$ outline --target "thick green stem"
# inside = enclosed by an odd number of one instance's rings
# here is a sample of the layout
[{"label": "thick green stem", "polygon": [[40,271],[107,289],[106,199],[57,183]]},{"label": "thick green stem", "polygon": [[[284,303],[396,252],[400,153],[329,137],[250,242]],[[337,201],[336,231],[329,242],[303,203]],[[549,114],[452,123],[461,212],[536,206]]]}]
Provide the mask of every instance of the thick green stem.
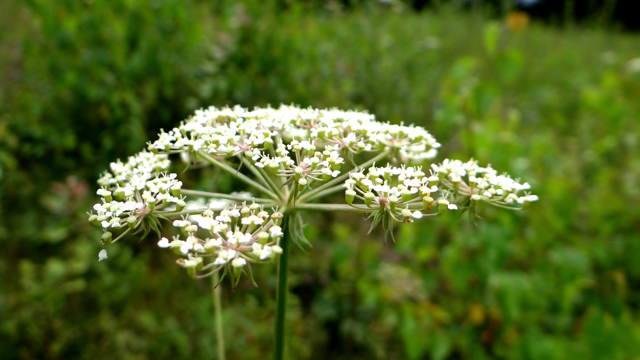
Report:
[{"label": "thick green stem", "polygon": [[218,360],[225,360],[225,347],[223,329],[221,306],[221,287],[217,286],[220,280],[219,272],[215,272],[211,277],[212,281],[212,286],[214,309],[214,315],[216,336],[218,353]]},{"label": "thick green stem", "polygon": [[292,230],[290,224],[290,215],[286,215],[284,222],[284,235],[280,243],[280,245],[283,251],[280,256],[278,270],[277,301],[276,323],[275,332],[275,351],[274,360],[281,360],[284,358],[285,336],[285,318],[287,307],[288,281],[288,273],[291,236]]}]

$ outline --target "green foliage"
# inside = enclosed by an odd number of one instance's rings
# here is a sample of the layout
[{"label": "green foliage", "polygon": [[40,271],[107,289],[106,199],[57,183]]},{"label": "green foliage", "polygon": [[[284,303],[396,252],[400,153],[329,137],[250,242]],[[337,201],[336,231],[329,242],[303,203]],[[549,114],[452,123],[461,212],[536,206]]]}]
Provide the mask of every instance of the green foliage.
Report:
[{"label": "green foliage", "polygon": [[[627,61],[638,56],[637,36],[594,30],[552,30],[535,24],[516,33],[477,14],[460,14],[447,11],[416,14],[374,5],[345,12],[290,3],[287,10],[257,2],[205,4],[164,0],[152,4],[144,1],[33,1],[26,6],[2,4],[16,14],[12,33],[0,32],[4,44],[19,51],[1,52],[2,78],[10,81],[0,95],[0,165],[2,169],[0,237],[5,248],[0,263],[5,279],[0,285],[0,348],[3,358],[211,358],[215,352],[210,284],[191,280],[173,266],[173,257],[158,250],[152,237],[109,248],[109,260],[97,263],[99,232],[86,226],[84,212],[93,201],[93,178],[112,160],[137,151],[162,127],[170,127],[196,107],[239,103],[246,106],[286,103],[371,110],[381,121],[410,122],[426,127],[443,145],[442,156],[476,159],[530,180],[541,200],[523,213],[511,214],[480,207],[477,220],[447,216],[396,228],[395,242],[385,242],[381,229],[365,237],[370,225],[359,214],[306,216],[305,236],[314,245],[307,256],[294,247],[290,264],[289,358],[342,359],[632,359],[640,356],[640,319],[637,313],[640,292],[639,191],[640,171],[640,73],[628,71]],[[269,355],[275,307],[275,266],[254,274],[259,289],[244,280],[232,294],[228,283],[223,284],[223,309],[229,359],[253,359]],[[236,191],[234,180],[203,170],[194,183],[209,190]],[[23,64],[17,75],[12,65]]]}]

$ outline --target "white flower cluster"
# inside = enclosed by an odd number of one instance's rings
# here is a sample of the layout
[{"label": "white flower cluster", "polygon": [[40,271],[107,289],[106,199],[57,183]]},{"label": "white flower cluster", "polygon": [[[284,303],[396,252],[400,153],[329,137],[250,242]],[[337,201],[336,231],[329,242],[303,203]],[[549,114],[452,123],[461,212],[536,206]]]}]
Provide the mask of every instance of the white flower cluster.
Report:
[{"label": "white flower cluster", "polygon": [[152,152],[142,151],[136,155],[129,157],[125,164],[119,160],[110,164],[110,172],[106,172],[99,178],[98,183],[101,187],[113,188],[118,185],[123,187],[126,183],[130,183],[136,187],[143,186],[146,181],[152,178],[154,174],[166,171],[170,165],[170,161],[167,155],[150,153]]},{"label": "white flower cluster", "polygon": [[[201,110],[172,130],[160,133],[157,140],[149,143],[147,149],[123,162],[117,160],[99,180],[101,203],[95,204],[89,220],[104,230],[101,242],[110,244],[132,230],[143,229],[145,237],[151,229],[160,234],[160,220],[173,220],[179,216],[186,216],[172,222],[184,233],[170,241],[163,237],[158,244],[186,257],[178,261],[193,276],[206,276],[223,269],[230,272],[235,282],[246,268],[250,274],[250,263],[268,262],[283,250],[277,244],[283,235],[280,226],[285,213],[289,217],[294,241],[305,244],[301,214],[295,210],[352,211],[372,214],[372,227],[381,222],[390,234],[394,222],[406,222],[452,210],[474,208],[479,201],[512,209],[526,206],[539,198],[527,192],[529,185],[499,174],[489,166],[480,168],[475,161],[464,162],[448,160],[428,168],[408,166],[412,163],[424,165],[424,160],[434,158],[440,145],[424,128],[376,122],[370,113],[331,109],[304,109],[293,106],[250,110],[237,106],[232,108],[210,108]],[[221,194],[185,189],[175,173],[169,173],[170,154],[177,154],[196,165],[206,162],[218,167],[267,197],[236,194]],[[203,203],[198,209],[186,208],[184,194],[213,198],[216,205]],[[319,199],[345,189],[346,204],[314,204]],[[376,167],[375,163],[384,160],[401,166]],[[124,227],[124,233],[114,240],[110,231]],[[365,161],[355,154],[374,153]],[[283,211],[269,214],[263,206]],[[104,249],[99,255],[100,260],[108,258]],[[250,172],[240,172],[239,165],[247,167]],[[248,198],[256,203],[247,206]]]},{"label": "white flower cluster", "polygon": [[[326,156],[326,151],[337,160],[332,152],[338,152],[343,155],[365,151],[378,151],[388,148],[394,149],[400,161],[428,159],[435,157],[440,144],[424,128],[375,122],[374,116],[366,113],[333,109],[302,109],[298,107],[284,105],[277,109],[270,108],[250,110],[240,107],[218,109],[214,107],[197,111],[194,116],[169,132],[162,132],[158,140],[149,144],[149,150],[156,152],[165,152],[204,151],[209,154],[225,157],[244,154],[255,161],[260,161],[264,166],[273,168],[291,161],[289,151],[295,152],[297,166],[301,166],[305,161]],[[274,143],[278,149],[275,153],[267,150],[272,149]],[[322,173],[332,176],[334,170]],[[337,167],[332,164],[328,168]]]},{"label": "white flower cluster", "polygon": [[[191,276],[196,276],[197,271],[201,272],[213,268],[210,273],[226,268],[242,268],[250,262],[268,262],[283,251],[277,242],[284,235],[281,226],[283,214],[276,212],[270,214],[257,204],[252,204],[241,208],[231,207],[221,211],[217,216],[212,210],[208,209],[203,212],[192,221],[187,218],[173,221],[173,225],[181,229],[186,237],[182,240],[178,235],[171,241],[164,237],[159,240],[158,245],[163,248],[171,248],[178,254],[186,255],[187,258],[178,260],[178,264],[186,268]],[[204,258],[213,259],[205,264]],[[199,231],[207,236],[199,236]]]},{"label": "white flower cluster", "polygon": [[[384,167],[377,167],[373,166],[367,169],[366,173],[362,170],[350,173],[350,178],[345,181],[344,185],[346,189],[345,194],[347,203],[355,207],[354,202],[356,198],[360,200],[369,208],[378,209],[383,212],[387,212],[395,221],[410,222],[423,216],[422,210],[430,210],[434,204],[433,194],[439,191],[438,185],[440,177],[425,174],[420,167],[392,167],[388,165]],[[439,205],[445,205],[443,210],[448,209],[453,210],[457,209],[457,205],[450,203],[447,198],[450,194],[446,193],[434,202]]]},{"label": "white flower cluster", "polygon": [[530,203],[538,200],[538,196],[530,194],[527,190],[531,189],[527,182],[521,184],[518,179],[512,179],[509,175],[505,174],[500,175],[489,165],[485,167],[480,167],[474,159],[464,163],[458,160],[451,160],[447,159],[442,164],[438,165],[433,164],[431,167],[433,172],[441,179],[441,184],[450,191],[454,192],[463,197],[467,197],[473,206],[479,201],[483,201],[493,205],[510,208],[517,208],[519,205],[526,206]]},{"label": "white flower cluster", "polygon": [[101,196],[101,203],[94,204],[93,209],[96,213],[89,213],[89,221],[105,230],[102,239],[104,243],[111,243],[113,234],[108,230],[126,227],[130,229],[136,229],[146,216],[154,211],[175,205],[179,210],[185,206],[184,200],[180,196],[182,182],[177,179],[177,174],[162,172],[168,168],[170,163],[166,155],[158,155],[147,152],[142,152],[134,156],[130,157],[126,163],[119,161],[110,164],[111,172],[106,172],[97,182],[102,186],[96,193]]},{"label": "white flower cluster", "polygon": [[497,206],[515,209],[520,205],[525,206],[534,201],[538,201],[538,196],[522,191],[530,189],[529,183],[521,184],[507,175],[499,175],[491,166],[481,167],[474,160],[464,163],[457,160],[445,160],[441,165],[431,165],[430,176],[422,171],[420,167],[370,167],[365,174],[364,170],[351,172],[348,180],[344,182],[346,202],[354,207],[359,208],[354,202],[356,198],[360,200],[369,208],[387,212],[395,221],[410,222],[425,215],[422,211],[432,210],[435,204],[439,214],[449,210],[457,210],[461,207],[475,206],[479,200]]}]

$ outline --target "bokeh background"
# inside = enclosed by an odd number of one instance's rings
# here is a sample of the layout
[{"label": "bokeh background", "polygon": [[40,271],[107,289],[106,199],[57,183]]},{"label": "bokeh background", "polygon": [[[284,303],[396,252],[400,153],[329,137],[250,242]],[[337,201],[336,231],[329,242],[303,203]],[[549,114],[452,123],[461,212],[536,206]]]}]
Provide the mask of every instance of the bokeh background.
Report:
[{"label": "bokeh background", "polygon": [[[381,121],[413,123],[427,128],[443,145],[439,157],[474,158],[529,181],[541,200],[525,212],[516,213],[484,207],[476,221],[450,216],[399,227],[395,242],[384,243],[381,232],[365,236],[368,225],[359,215],[309,215],[305,232],[314,245],[309,254],[293,249],[287,353],[291,359],[580,359],[640,359],[640,40],[630,1],[362,1],[30,0],[4,0],[0,5],[0,359],[208,359],[216,356],[210,281],[193,281],[174,264],[175,256],[156,247],[155,240],[131,238],[109,248],[109,260],[98,263],[100,230],[88,225],[86,213],[97,200],[95,180],[111,161],[136,153],[163,128],[170,128],[200,107],[240,104],[247,107],[295,103],[305,106],[369,110]],[[258,289],[243,281],[233,294],[228,283],[222,283],[227,359],[257,359],[271,356],[276,265],[256,269]],[[193,186],[228,191],[236,187],[232,180],[205,168],[190,178]]]}]

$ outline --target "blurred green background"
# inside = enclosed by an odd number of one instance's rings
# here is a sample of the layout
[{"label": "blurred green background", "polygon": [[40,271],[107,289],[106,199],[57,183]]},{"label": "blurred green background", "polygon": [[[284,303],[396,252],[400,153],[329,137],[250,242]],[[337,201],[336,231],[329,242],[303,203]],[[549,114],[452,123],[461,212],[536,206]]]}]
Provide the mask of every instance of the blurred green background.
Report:
[{"label": "blurred green background", "polygon": [[[439,157],[474,158],[529,181],[542,200],[521,214],[481,207],[477,225],[465,218],[445,217],[398,227],[397,243],[384,243],[380,232],[365,236],[368,225],[357,215],[308,216],[307,235],[315,247],[307,254],[293,249],[287,353],[291,359],[640,359],[640,35],[588,24],[551,27],[510,15],[488,15],[479,8],[466,12],[447,5],[417,13],[401,2],[360,1],[347,8],[334,1],[267,2],[257,1],[100,0],[0,1],[0,320],[0,358],[5,359],[205,359],[216,357],[210,282],[192,280],[174,264],[175,256],[159,249],[151,237],[139,243],[135,237],[109,248],[109,260],[98,263],[100,230],[88,225],[85,214],[97,200],[95,180],[111,161],[136,153],[163,128],[170,128],[200,107],[239,104],[248,107],[295,103],[303,106],[369,109],[381,121],[414,123],[427,128],[443,145]],[[243,281],[233,294],[228,283],[223,283],[223,306],[228,359],[256,359],[270,356],[275,309],[275,265],[256,270],[259,289]],[[208,170],[193,173],[195,186],[230,190],[232,181]]]}]

